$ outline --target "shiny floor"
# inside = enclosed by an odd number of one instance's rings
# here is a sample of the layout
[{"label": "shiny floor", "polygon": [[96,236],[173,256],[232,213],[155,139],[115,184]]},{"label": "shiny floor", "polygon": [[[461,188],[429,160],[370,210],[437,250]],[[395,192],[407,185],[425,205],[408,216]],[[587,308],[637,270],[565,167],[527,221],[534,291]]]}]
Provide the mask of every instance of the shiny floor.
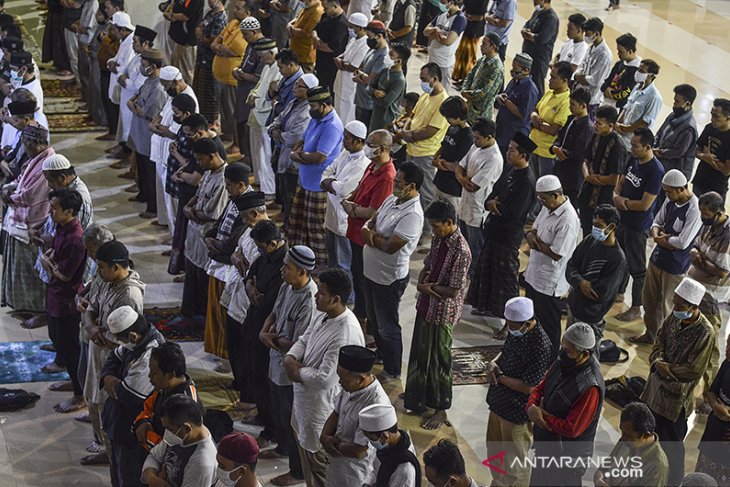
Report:
[{"label": "shiny floor", "polygon": [[[669,113],[673,86],[680,83],[692,83],[700,94],[694,107],[699,126],[708,122],[712,98],[730,96],[730,91],[719,82],[730,75],[730,48],[727,43],[727,27],[730,20],[730,2],[719,0],[657,0],[622,2],[621,10],[609,13],[604,11],[606,0],[553,0],[556,10],[562,20],[560,39],[564,38],[566,16],[578,11],[602,18],[606,25],[604,34],[613,50],[615,38],[623,32],[632,32],[640,41],[638,52],[641,57],[655,59],[662,67],[657,83],[665,101],[660,121]],[[0,413],[0,487],[31,486],[97,486],[110,484],[106,467],[83,467],[78,464],[91,437],[90,426],[73,421],[72,416],[54,413],[51,406],[64,398],[64,393],[47,391],[47,383],[32,383],[19,386],[42,395],[42,399],[33,407],[19,413]],[[95,220],[109,225],[119,238],[129,246],[142,277],[147,283],[146,306],[170,306],[179,304],[181,285],[173,283],[166,271],[166,259],[158,254],[166,248],[160,243],[167,234],[136,216],[142,206],[127,201],[128,194],[121,191],[127,182],[116,177],[117,171],[110,170],[94,133],[68,136],[53,136],[54,148],[71,159],[92,191],[95,207]],[[490,472],[480,462],[487,457],[484,439],[488,410],[485,403],[486,385],[455,386],[453,405],[449,417],[453,427],[444,427],[434,433],[419,428],[417,417],[401,414],[401,422],[412,434],[419,454],[443,437],[458,442],[467,460],[467,470],[481,485],[490,483]],[[648,347],[635,347],[624,340],[642,330],[642,323],[620,324],[609,317],[607,336],[631,352],[628,363],[603,367],[604,377],[609,378],[624,374],[646,376]],[[455,329],[455,348],[493,343],[489,337],[500,323],[470,316],[467,307],[464,320]],[[47,339],[46,328],[30,331],[21,329],[5,308],[0,313],[0,341],[18,341]],[[618,437],[618,409],[606,404],[596,442],[597,451],[607,452]],[[409,348],[414,316],[415,287],[411,284],[403,298],[401,313],[406,355]],[[704,426],[705,418],[692,414],[689,429],[686,469],[693,470],[696,459],[696,446]],[[184,346],[191,368],[211,370],[217,365],[196,342]],[[33,2],[29,0],[7,0],[8,12],[21,15],[35,30]],[[518,21],[508,51],[509,58],[516,53],[520,45],[518,29],[531,12],[531,1],[520,1]],[[262,461],[259,468],[262,484],[283,471],[283,462]],[[418,87],[418,66],[425,60],[421,55],[412,57],[408,87]],[[403,386],[388,384],[386,388],[396,403]],[[413,280],[421,267],[422,255],[415,257],[411,264]],[[723,351],[727,333],[727,313],[725,309],[721,344]],[[617,305],[610,317],[626,306]]]}]

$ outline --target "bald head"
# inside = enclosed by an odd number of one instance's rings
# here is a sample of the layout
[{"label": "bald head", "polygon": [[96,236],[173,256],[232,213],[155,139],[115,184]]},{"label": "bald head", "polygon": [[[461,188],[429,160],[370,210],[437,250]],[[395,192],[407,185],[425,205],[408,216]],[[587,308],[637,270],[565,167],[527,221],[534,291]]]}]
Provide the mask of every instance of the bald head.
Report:
[{"label": "bald head", "polygon": [[367,140],[369,145],[382,147],[389,152],[393,144],[393,139],[391,133],[388,131],[383,129],[372,131]]}]

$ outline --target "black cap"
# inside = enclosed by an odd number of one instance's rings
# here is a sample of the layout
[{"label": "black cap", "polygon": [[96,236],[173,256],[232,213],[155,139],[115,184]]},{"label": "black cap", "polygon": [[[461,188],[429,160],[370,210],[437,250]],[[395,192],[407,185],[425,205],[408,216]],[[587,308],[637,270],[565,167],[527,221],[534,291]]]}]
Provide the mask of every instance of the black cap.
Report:
[{"label": "black cap", "polygon": [[356,345],[348,345],[340,348],[339,353],[338,365],[343,368],[349,371],[359,373],[370,373],[376,361],[376,353],[373,351],[364,347]]},{"label": "black cap", "polygon": [[31,101],[26,101],[22,102],[18,101],[16,102],[12,102],[8,105],[8,109],[11,115],[21,115],[32,114],[36,112],[37,107],[35,102]]},{"label": "black cap", "polygon": [[513,137],[512,140],[521,148],[529,153],[533,153],[537,146],[528,136],[523,133],[518,131]]},{"label": "black cap", "polygon": [[327,99],[331,97],[331,94],[327,86],[318,86],[307,90],[307,100],[310,102],[319,102]]},{"label": "black cap", "polygon": [[215,143],[212,138],[202,138],[192,144],[193,153],[198,154],[205,154],[210,155],[218,152],[218,147]]},{"label": "black cap", "polygon": [[1,45],[3,49],[8,49],[11,53],[14,52],[22,51],[24,47],[24,44],[22,39],[14,37],[7,37],[1,41]]},{"label": "black cap", "polygon": [[113,240],[102,244],[97,250],[95,259],[110,264],[126,265],[129,261],[129,254],[128,250],[124,244],[117,240]]},{"label": "black cap", "polygon": [[242,181],[248,184],[250,176],[250,170],[248,166],[242,163],[238,162],[227,165],[227,166],[224,172],[225,179],[236,182],[240,182]]},{"label": "black cap", "polygon": [[10,66],[17,66],[21,67],[26,66],[30,66],[32,63],[32,58],[31,54],[25,51],[20,51],[11,53],[10,60]]},{"label": "black cap", "polygon": [[236,206],[239,211],[245,211],[254,208],[260,207],[265,205],[265,194],[260,191],[249,191],[238,196],[235,201]]},{"label": "black cap", "polygon": [[133,35],[151,43],[153,42],[157,36],[157,32],[145,26],[137,25],[134,31]]}]

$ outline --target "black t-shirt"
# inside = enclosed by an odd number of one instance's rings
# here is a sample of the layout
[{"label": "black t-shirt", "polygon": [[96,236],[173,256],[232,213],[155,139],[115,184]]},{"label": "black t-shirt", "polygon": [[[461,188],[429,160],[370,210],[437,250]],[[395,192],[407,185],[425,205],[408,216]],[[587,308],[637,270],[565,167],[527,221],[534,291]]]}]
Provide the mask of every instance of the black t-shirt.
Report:
[{"label": "black t-shirt", "polygon": [[[730,157],[730,130],[722,132],[709,125],[706,125],[697,142],[697,146],[699,151],[708,146],[711,153],[717,157],[721,162],[727,161]],[[721,194],[725,194],[728,189],[728,177],[710,166],[705,161],[699,161],[693,182],[697,186],[706,192],[715,191]]]},{"label": "black t-shirt", "polygon": [[[470,127],[450,126],[447,131],[441,144],[441,158],[450,163],[459,163],[469,150],[473,143],[472,132]],[[447,171],[443,171],[439,169],[434,178],[434,184],[440,191],[453,196],[461,196],[462,188],[460,184],[456,179],[454,172]]]},{"label": "black t-shirt", "polygon": [[[589,143],[585,153],[585,159],[595,174],[602,175],[623,174],[626,162],[626,157],[627,153],[619,135],[615,132],[611,132],[608,136],[601,137],[594,133]],[[596,206],[603,204],[612,204],[613,198],[613,193],[615,186],[596,186],[584,181],[579,197],[579,201],[584,204],[588,204],[592,198],[593,191],[598,187],[599,193],[596,203]],[[604,170],[601,170],[601,165],[605,156],[607,158]],[[595,151],[593,149],[596,139],[598,139]],[[609,142],[613,143],[611,149],[608,148]],[[610,151],[606,156],[606,150]]]},{"label": "black t-shirt", "polygon": [[332,90],[337,71],[334,58],[340,56],[344,51],[349,40],[348,27],[346,16],[342,14],[336,17],[323,16],[315,28],[316,33],[320,40],[329,46],[332,52],[325,52],[318,49],[316,52],[316,70],[322,84],[329,86]]},{"label": "black t-shirt", "polygon": [[[714,412],[709,415],[703,436],[699,446],[702,453],[727,466],[728,457],[727,453],[730,446],[730,423],[720,420]],[[730,406],[730,360],[724,360],[709,390],[718,396],[718,401],[726,406]]]},{"label": "black t-shirt", "polygon": [[[479,15],[483,16],[487,11],[488,5],[488,0],[464,0],[463,11],[465,15]],[[486,24],[484,20],[480,21],[467,20],[467,25],[462,36],[471,39],[479,38],[484,35]]]},{"label": "black t-shirt", "polygon": [[182,13],[188,17],[188,21],[184,22],[171,22],[168,33],[171,39],[176,43],[182,45],[194,46],[197,45],[197,39],[195,34],[195,30],[203,18],[204,0],[173,0],[173,4],[172,13]]}]

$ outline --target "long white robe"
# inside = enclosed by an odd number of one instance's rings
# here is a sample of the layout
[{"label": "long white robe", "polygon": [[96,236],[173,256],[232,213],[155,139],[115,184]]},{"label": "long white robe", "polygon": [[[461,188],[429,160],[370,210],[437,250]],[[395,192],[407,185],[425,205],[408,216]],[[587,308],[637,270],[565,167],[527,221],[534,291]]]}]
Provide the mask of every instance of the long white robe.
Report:
[{"label": "long white robe", "polygon": [[[334,82],[335,102],[335,110],[341,119],[343,126],[355,119],[355,99],[356,83],[352,77],[353,73],[339,69]],[[356,67],[360,67],[369,49],[367,45],[367,36],[361,36],[363,37],[350,39],[342,56],[344,62],[351,64]]]}]

